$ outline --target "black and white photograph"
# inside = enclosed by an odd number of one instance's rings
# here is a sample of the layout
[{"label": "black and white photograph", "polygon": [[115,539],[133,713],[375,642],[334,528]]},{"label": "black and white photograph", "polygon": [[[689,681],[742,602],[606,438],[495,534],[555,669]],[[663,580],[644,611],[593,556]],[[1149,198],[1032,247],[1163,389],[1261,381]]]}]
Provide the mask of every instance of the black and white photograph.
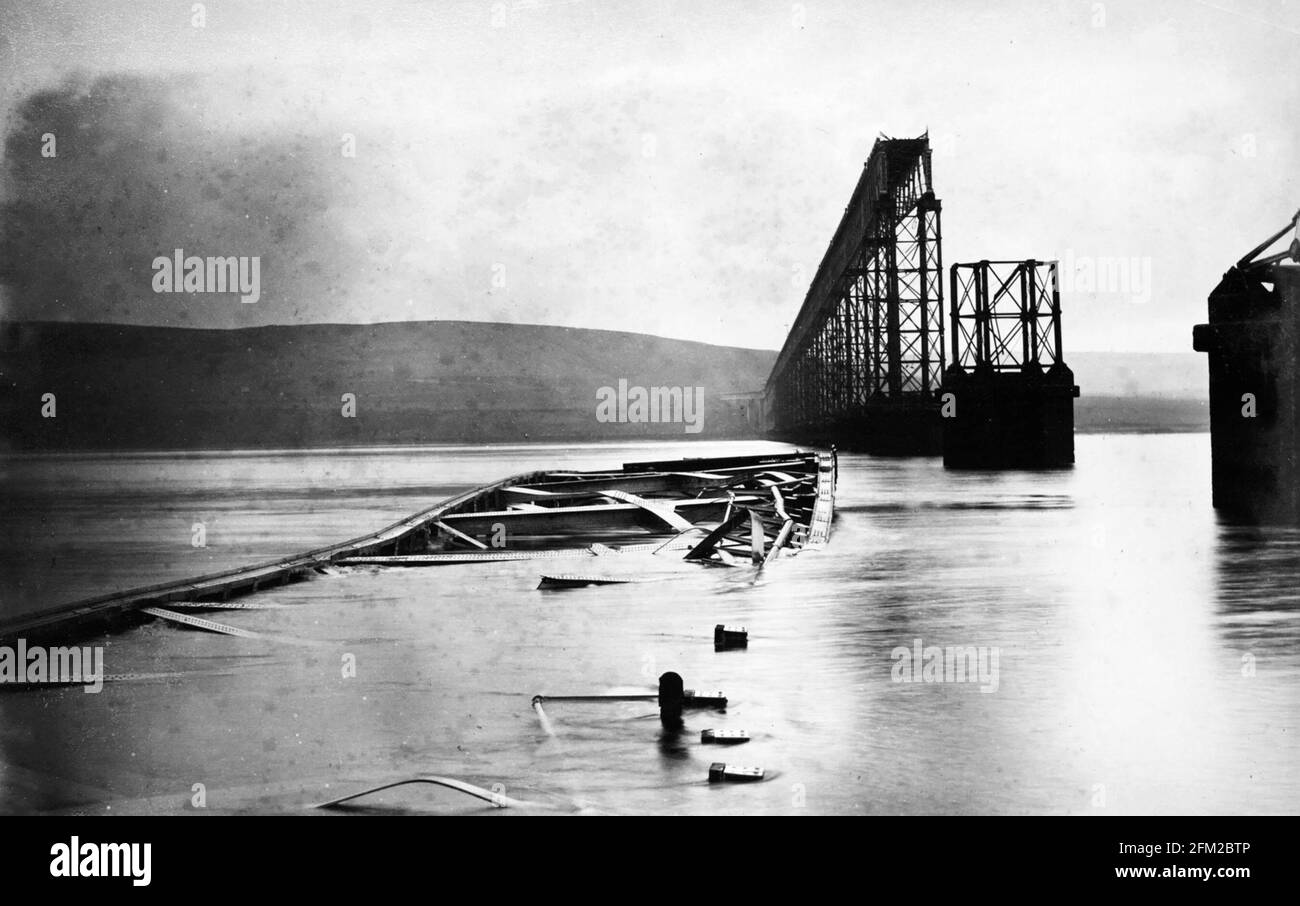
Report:
[{"label": "black and white photograph", "polygon": [[[149,886],[151,841],[203,831],[165,817],[314,818],[405,817],[911,817],[1202,818],[1296,816],[1300,798],[1300,6],[1283,0],[935,0],[931,2],[604,0],[3,0],[0,25],[0,815],[71,821],[33,874]],[[1198,879],[1231,896],[1252,873],[1250,836],[1111,834],[1087,870],[1111,878]],[[99,815],[148,819],[121,835]]]}]

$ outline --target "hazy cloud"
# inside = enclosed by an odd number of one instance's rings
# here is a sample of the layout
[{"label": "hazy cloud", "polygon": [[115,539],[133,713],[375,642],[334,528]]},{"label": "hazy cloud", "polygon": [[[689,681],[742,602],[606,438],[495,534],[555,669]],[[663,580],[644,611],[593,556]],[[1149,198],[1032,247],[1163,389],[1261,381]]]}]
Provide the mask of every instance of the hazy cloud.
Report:
[{"label": "hazy cloud", "polygon": [[[204,29],[192,27],[188,5],[103,0],[89,17],[78,3],[48,1],[0,9],[0,79],[7,122],[3,183],[5,263],[0,295],[9,316],[223,326],[274,323],[459,318],[611,328],[773,348],[781,344],[876,135],[931,133],[947,263],[990,257],[1122,258],[1150,263],[1150,300],[1138,306],[1113,293],[1079,291],[1066,299],[1067,348],[1187,350],[1189,331],[1223,269],[1300,205],[1300,137],[1285,113],[1300,100],[1294,12],[1279,2],[1234,12],[1162,2],[1089,2],[995,6],[837,2],[805,4],[529,3],[447,5],[381,0],[368,4],[210,2]],[[256,305],[151,295],[141,267],[177,245],[200,254],[261,254],[264,294]],[[39,159],[39,135],[60,132],[58,161]],[[339,153],[344,134],[356,137],[355,159]]]}]

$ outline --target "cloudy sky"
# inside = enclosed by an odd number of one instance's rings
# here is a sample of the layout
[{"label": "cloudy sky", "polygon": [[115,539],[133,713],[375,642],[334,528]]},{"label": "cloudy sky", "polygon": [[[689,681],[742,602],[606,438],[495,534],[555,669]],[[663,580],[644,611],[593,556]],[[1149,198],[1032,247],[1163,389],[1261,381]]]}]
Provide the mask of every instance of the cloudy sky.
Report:
[{"label": "cloudy sky", "polygon": [[[1080,269],[1123,258],[1139,279],[1130,285],[1066,286],[1066,349],[1186,351],[1209,291],[1232,261],[1291,217],[1300,203],[1300,3],[1283,0],[1192,2],[746,2],[289,2],[221,0],[13,2],[0,7],[0,108],[6,135],[0,172],[0,303],[4,317],[230,327],[277,323],[461,318],[620,329],[751,347],[779,347],[877,135],[931,135],[947,263],[985,258],[1059,257]],[[152,293],[151,260],[180,246],[187,254],[260,256],[261,300]],[[57,158],[42,157],[43,136],[55,135]]]}]

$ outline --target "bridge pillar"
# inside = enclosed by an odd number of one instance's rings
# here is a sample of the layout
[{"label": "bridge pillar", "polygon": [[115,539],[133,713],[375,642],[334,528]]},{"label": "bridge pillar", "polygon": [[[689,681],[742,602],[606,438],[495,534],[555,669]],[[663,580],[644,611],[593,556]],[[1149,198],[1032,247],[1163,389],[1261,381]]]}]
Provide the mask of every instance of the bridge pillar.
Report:
[{"label": "bridge pillar", "polygon": [[896,399],[883,396],[869,402],[861,414],[835,423],[821,442],[849,450],[864,452],[881,456],[938,456],[942,450],[942,426],[940,422],[938,404],[920,400]]},{"label": "bridge pillar", "polygon": [[1079,392],[1073,373],[1062,359],[1060,312],[1056,262],[1029,260],[1018,262],[992,261],[953,265],[951,272],[951,321],[953,364],[946,370],[939,394],[945,468],[965,469],[1038,468],[1068,467],[1074,463],[1073,400]]},{"label": "bridge pillar", "polygon": [[1209,297],[1209,323],[1194,326],[1193,349],[1208,354],[1210,399],[1213,505],[1232,518],[1258,523],[1300,523],[1300,469],[1296,458],[1300,445],[1300,336],[1300,267],[1276,264],[1266,269],[1238,266],[1230,270]]}]

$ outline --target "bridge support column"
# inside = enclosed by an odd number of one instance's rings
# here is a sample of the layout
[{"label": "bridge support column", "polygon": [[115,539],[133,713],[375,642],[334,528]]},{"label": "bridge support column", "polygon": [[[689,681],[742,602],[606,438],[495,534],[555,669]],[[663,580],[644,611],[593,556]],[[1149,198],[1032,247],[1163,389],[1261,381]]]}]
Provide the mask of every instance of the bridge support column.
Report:
[{"label": "bridge support column", "polygon": [[945,467],[960,469],[1043,468],[1068,467],[1074,463],[1073,400],[1080,392],[1061,354],[1060,306],[1055,263],[1030,260],[1020,262],[990,261],[954,265],[951,270],[951,320],[953,364],[945,373],[939,395]]},{"label": "bridge support column", "polygon": [[[1208,353],[1211,431],[1213,505],[1231,517],[1253,523],[1300,524],[1300,376],[1300,267],[1277,264],[1265,270],[1239,266],[1229,271],[1209,298],[1209,322],[1194,327],[1193,348]],[[1263,280],[1274,283],[1270,290]]]},{"label": "bridge support column", "polygon": [[1044,371],[1033,369],[1017,373],[986,371],[967,372],[955,366],[946,375],[942,393],[952,394],[953,415],[942,418],[944,466],[955,469],[1066,468],[1074,463],[1073,400],[1078,394],[1072,370],[1061,362]]}]

